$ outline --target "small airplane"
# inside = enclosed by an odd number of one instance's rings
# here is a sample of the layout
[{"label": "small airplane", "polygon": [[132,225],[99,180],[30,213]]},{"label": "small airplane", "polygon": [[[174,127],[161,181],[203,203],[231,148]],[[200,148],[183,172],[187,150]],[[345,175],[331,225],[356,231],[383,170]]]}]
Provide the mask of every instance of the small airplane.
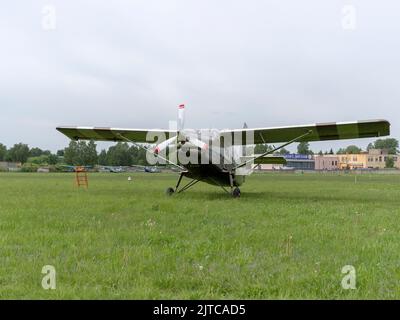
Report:
[{"label": "small airplane", "polygon": [[[253,173],[255,164],[287,164],[284,157],[274,155],[277,151],[293,143],[305,141],[322,141],[378,137],[390,135],[390,123],[386,120],[372,120],[336,123],[322,123],[307,125],[248,129],[246,123],[243,129],[227,130],[208,129],[202,130],[189,130],[184,128],[184,119],[185,107],[182,103],[178,109],[178,121],[175,129],[126,129],[95,127],[58,127],[57,130],[73,140],[85,140],[123,142],[128,142],[146,150],[148,154],[162,163],[171,165],[177,169],[180,175],[176,186],[168,188],[166,192],[169,195],[184,192],[199,182],[203,182],[220,187],[225,191],[236,198],[241,196],[240,186],[245,182],[246,177]],[[258,155],[254,154],[254,145],[282,143],[279,147],[274,147],[269,151]],[[186,185],[180,188],[183,177],[191,179]],[[190,158],[198,161],[186,161]],[[170,157],[167,160],[167,150]]]},{"label": "small airplane", "polygon": [[124,169],[122,167],[118,166],[102,166],[101,169],[108,172],[113,173],[120,173],[124,172]]},{"label": "small airplane", "polygon": [[155,167],[147,166],[144,168],[144,172],[149,173],[159,173],[161,172],[159,168]]},{"label": "small airplane", "polygon": [[62,168],[67,172],[75,172],[81,170],[85,170],[85,171],[89,170],[93,168],[92,166],[77,166],[65,165],[61,165]]}]

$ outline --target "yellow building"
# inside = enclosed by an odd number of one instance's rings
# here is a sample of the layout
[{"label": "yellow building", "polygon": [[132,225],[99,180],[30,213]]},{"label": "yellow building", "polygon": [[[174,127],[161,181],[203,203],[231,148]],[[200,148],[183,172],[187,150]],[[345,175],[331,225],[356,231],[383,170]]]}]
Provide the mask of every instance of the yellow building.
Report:
[{"label": "yellow building", "polygon": [[381,169],[385,168],[386,164],[387,158],[393,158],[395,168],[400,168],[400,157],[397,155],[389,155],[387,150],[375,149],[371,149],[369,152],[367,162],[367,167],[370,168],[377,168]]},{"label": "yellow building", "polygon": [[363,152],[359,154],[351,154],[339,155],[340,169],[364,169],[368,168],[375,169],[382,169],[386,167],[386,162],[387,158],[393,158],[395,168],[400,168],[400,155],[392,155],[388,154],[388,150],[380,149],[371,149],[367,152]]},{"label": "yellow building", "polygon": [[368,168],[367,165],[367,161],[368,153],[362,153],[358,154],[351,154],[339,155],[339,161],[340,163],[339,168],[342,169],[353,169]]}]

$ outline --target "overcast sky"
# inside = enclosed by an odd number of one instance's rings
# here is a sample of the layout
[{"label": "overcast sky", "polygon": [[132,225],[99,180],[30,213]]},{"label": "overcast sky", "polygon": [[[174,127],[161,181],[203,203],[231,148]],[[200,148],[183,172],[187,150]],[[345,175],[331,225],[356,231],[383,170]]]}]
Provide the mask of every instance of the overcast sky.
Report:
[{"label": "overcast sky", "polygon": [[[400,138],[399,118],[400,114],[400,2],[396,0],[328,0],[224,1],[198,0],[89,1],[67,0],[39,1],[13,0],[2,3],[0,14],[0,142],[10,146],[19,141],[54,151],[66,147],[68,140],[54,129],[59,125],[105,126],[136,128],[168,128],[168,120],[175,120],[178,103],[187,104],[187,128],[241,128],[244,121],[251,127],[261,127],[384,118],[392,122],[392,137]],[[314,151],[345,146],[355,141],[336,142],[312,143]],[[356,141],[361,146],[365,147],[371,139]]]}]

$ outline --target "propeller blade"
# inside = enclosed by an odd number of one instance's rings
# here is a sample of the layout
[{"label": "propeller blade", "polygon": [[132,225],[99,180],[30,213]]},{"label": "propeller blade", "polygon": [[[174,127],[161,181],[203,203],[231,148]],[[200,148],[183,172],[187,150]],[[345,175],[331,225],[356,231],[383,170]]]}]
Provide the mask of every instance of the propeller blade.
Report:
[{"label": "propeller blade", "polygon": [[175,135],[174,137],[170,138],[171,139],[166,140],[160,144],[155,147],[154,152],[156,154],[158,154],[165,150],[169,145],[176,142],[177,138]]},{"label": "propeller blade", "polygon": [[202,150],[208,150],[209,146],[208,144],[198,139],[194,138],[189,138],[189,143],[197,147]]}]

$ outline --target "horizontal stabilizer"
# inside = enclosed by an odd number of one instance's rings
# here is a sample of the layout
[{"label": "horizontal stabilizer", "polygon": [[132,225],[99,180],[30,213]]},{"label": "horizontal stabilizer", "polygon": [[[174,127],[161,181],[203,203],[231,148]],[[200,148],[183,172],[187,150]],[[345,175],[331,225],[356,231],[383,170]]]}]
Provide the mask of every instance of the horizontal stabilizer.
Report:
[{"label": "horizontal stabilizer", "polygon": [[285,158],[281,156],[271,156],[257,157],[260,155],[253,155],[255,156],[251,156],[241,157],[241,161],[244,162],[248,161],[252,159],[257,158],[254,160],[254,164],[276,164],[276,165],[280,164],[285,165],[287,162]]}]

